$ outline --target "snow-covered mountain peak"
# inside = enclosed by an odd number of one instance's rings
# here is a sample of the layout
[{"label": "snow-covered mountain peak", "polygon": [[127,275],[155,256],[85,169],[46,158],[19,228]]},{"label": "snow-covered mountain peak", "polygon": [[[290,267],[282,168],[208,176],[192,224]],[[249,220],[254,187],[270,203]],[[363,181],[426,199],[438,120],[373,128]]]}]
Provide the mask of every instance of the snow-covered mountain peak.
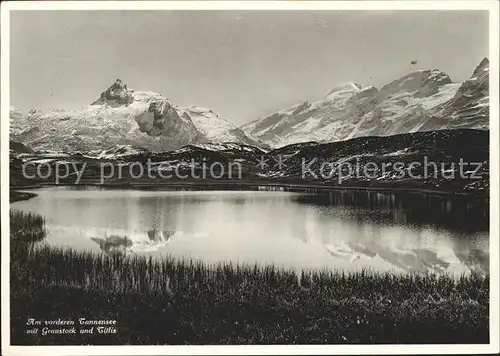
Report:
[{"label": "snow-covered mountain peak", "polygon": [[411,72],[382,86],[380,90],[372,86],[364,87],[357,83],[348,83],[335,87],[322,99],[311,103],[305,102],[246,124],[241,128],[274,147],[308,141],[327,142],[343,140],[355,137],[375,135],[381,136],[420,131],[455,128],[461,127],[487,129],[489,104],[488,89],[488,60],[484,59],[475,71],[472,77],[463,83],[453,83],[449,75],[438,69],[430,69]]},{"label": "snow-covered mountain peak", "polygon": [[131,94],[134,100],[134,102],[145,103],[149,103],[157,101],[163,101],[167,100],[164,96],[159,93],[150,91],[141,91],[131,90]]},{"label": "snow-covered mountain peak", "polygon": [[328,93],[325,97],[326,100],[343,100],[348,98],[362,90],[363,86],[358,83],[354,82],[347,82],[342,84],[335,87],[331,90]]},{"label": "snow-covered mountain peak", "polygon": [[473,73],[472,76],[469,80],[482,80],[487,77],[489,76],[489,62],[488,58],[484,58],[476,68]]},{"label": "snow-covered mountain peak", "polygon": [[268,146],[262,142],[257,141],[250,137],[242,130],[220,116],[211,109],[193,106],[189,106],[189,107],[177,109],[180,116],[184,119],[191,121],[205,138],[207,142],[234,142],[251,145],[256,145]]},{"label": "snow-covered mountain peak", "polygon": [[327,97],[330,93],[338,91],[357,91],[361,89],[362,89],[363,86],[361,84],[354,82],[345,82],[335,86],[327,95]]},{"label": "snow-covered mountain peak", "polygon": [[183,109],[183,110],[189,114],[197,115],[202,116],[216,118],[220,118],[218,114],[217,114],[211,109],[203,107],[194,106],[190,106]]},{"label": "snow-covered mountain peak", "polygon": [[98,99],[91,104],[91,106],[100,106],[104,105],[110,107],[128,106],[132,104],[141,105],[149,104],[155,102],[168,100],[164,96],[159,93],[151,91],[138,91],[130,88],[124,83],[119,78],[114,83],[102,93]]},{"label": "snow-covered mountain peak", "polygon": [[417,97],[427,97],[435,94],[439,92],[439,88],[447,84],[451,84],[452,82],[451,78],[444,72],[437,69],[431,70],[421,70],[410,73],[389,83],[381,88],[379,92],[379,97],[382,99],[386,99],[398,93],[412,93]]},{"label": "snow-covered mountain peak", "polygon": [[445,117],[456,127],[487,129],[489,128],[489,60],[485,57],[475,70],[470,78],[464,81],[451,100],[444,105],[438,108],[437,115]]},{"label": "snow-covered mountain peak", "polygon": [[473,75],[477,75],[479,71],[489,71],[489,59],[485,57],[476,68],[473,74]]},{"label": "snow-covered mountain peak", "polygon": [[233,142],[251,145],[265,144],[252,138],[228,121],[220,117],[210,109],[193,106],[184,108],[174,105],[161,94],[150,91],[138,91],[129,88],[118,78],[108,89],[101,93],[100,97],[91,104],[83,108],[72,110],[51,109],[47,110],[33,110],[22,112],[15,109],[11,111],[11,138],[37,149],[52,149],[66,151],[88,151],[98,149],[105,149],[111,145],[130,145],[157,151],[175,149],[187,144],[217,142]]},{"label": "snow-covered mountain peak", "polygon": [[131,90],[128,89],[126,84],[123,83],[120,79],[116,79],[116,80],[111,86],[101,93],[100,97],[90,105],[108,105],[113,107],[125,105],[132,103],[134,99],[131,93]]}]

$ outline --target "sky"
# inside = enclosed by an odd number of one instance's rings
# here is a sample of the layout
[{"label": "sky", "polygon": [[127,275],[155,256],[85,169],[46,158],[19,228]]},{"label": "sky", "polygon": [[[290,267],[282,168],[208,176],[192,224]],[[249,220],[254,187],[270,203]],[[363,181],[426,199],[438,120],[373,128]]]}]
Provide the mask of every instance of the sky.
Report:
[{"label": "sky", "polygon": [[[462,81],[469,77],[482,59],[488,56],[488,13],[483,11],[219,11],[15,11],[11,12],[10,86],[11,106],[24,109],[79,108],[91,103],[118,78],[133,89],[160,92],[174,104],[182,106],[194,105],[209,108],[238,126],[305,100],[319,100],[337,85],[353,81],[365,85],[381,86],[413,70],[438,68],[449,74],[453,81]],[[412,67],[411,60],[418,60]]]}]

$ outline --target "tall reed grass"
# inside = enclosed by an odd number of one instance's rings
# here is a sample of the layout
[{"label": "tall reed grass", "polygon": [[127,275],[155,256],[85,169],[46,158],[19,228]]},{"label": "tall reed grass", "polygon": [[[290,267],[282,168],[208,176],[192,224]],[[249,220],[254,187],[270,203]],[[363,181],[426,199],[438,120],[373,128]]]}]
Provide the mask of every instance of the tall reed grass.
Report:
[{"label": "tall reed grass", "polygon": [[10,210],[10,233],[12,241],[19,244],[28,244],[37,242],[43,240],[46,236],[45,218],[37,214],[15,210]]}]

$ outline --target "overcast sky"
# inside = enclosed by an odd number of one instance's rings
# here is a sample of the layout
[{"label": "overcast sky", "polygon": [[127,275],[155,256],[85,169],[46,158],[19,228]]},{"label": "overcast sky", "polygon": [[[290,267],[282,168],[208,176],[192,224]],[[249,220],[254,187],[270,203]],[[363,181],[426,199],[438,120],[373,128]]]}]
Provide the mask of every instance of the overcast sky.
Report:
[{"label": "overcast sky", "polygon": [[410,60],[418,60],[415,69],[443,69],[455,81],[461,81],[469,77],[482,58],[488,57],[488,13],[478,11],[398,11],[347,12],[333,11],[121,11],[17,11],[11,13],[11,105],[21,108],[77,108],[90,104],[118,77],[130,88],[160,92],[175,104],[184,106],[193,105],[208,107],[236,124],[241,124],[298,102],[321,99],[334,86],[350,81],[379,87],[413,70]]}]

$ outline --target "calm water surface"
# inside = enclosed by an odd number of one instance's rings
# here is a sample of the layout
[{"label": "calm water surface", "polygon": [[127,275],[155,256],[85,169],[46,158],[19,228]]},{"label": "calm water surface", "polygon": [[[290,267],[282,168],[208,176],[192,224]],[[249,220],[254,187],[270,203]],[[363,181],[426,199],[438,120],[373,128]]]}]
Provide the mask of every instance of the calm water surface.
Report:
[{"label": "calm water surface", "polygon": [[357,192],[303,193],[284,191],[184,191],[109,190],[79,187],[57,187],[35,190],[38,196],[30,200],[12,203],[11,208],[38,213],[46,217],[49,234],[46,243],[83,250],[101,250],[107,253],[145,254],[159,256],[166,254],[210,262],[223,261],[270,263],[291,268],[327,268],[347,270],[370,268],[375,270],[464,273],[473,270],[487,272],[489,262],[488,233],[489,215],[487,202],[462,197],[440,198],[422,195]]}]

